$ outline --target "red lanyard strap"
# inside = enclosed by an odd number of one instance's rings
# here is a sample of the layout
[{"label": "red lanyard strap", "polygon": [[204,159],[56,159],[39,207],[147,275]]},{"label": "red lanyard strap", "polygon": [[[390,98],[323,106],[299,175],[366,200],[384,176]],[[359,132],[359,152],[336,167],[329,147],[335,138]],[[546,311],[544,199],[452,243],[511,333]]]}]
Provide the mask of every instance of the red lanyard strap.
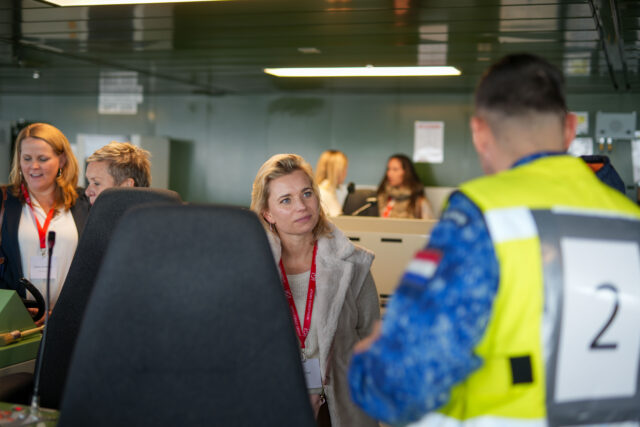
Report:
[{"label": "red lanyard strap", "polygon": [[293,319],[297,334],[301,344],[301,348],[305,348],[305,341],[310,328],[311,319],[313,308],[313,303],[315,298],[316,284],[316,264],[317,242],[314,245],[309,281],[306,303],[303,328],[301,328],[300,322],[298,314],[284,267],[281,258],[279,265],[282,275],[282,280],[285,293]]},{"label": "red lanyard strap", "polygon": [[390,197],[388,200],[388,202],[382,214],[382,217],[386,218],[389,217],[390,214],[395,204],[395,203],[394,199]]},{"label": "red lanyard strap", "polygon": [[38,232],[40,243],[40,249],[46,249],[46,234],[48,229],[55,210],[54,208],[51,208],[47,215],[45,222],[42,227],[35,213],[29,194],[25,188],[24,184],[21,184],[21,189],[26,202],[30,208],[32,212],[36,225]]}]

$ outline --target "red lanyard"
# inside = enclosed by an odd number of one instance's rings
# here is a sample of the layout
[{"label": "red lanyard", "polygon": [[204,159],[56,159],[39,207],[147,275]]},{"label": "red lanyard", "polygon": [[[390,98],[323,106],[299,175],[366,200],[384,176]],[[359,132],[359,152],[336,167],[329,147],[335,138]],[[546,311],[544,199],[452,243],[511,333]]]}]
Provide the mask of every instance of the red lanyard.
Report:
[{"label": "red lanyard", "polygon": [[40,246],[41,250],[46,249],[46,233],[48,229],[55,210],[54,208],[51,208],[47,215],[45,222],[43,226],[41,226],[37,217],[34,210],[29,194],[25,188],[24,184],[21,184],[21,189],[26,202],[30,208],[32,212],[37,228],[40,242]]},{"label": "red lanyard", "polygon": [[305,349],[305,341],[310,328],[311,319],[316,288],[316,265],[317,241],[314,246],[309,281],[303,327],[301,328],[300,322],[295,304],[283,264],[281,259],[279,264],[282,275],[282,280],[285,291],[285,294],[290,308],[297,334],[301,344],[301,348]]},{"label": "red lanyard", "polygon": [[386,218],[389,217],[390,214],[395,204],[395,203],[394,199],[390,198],[382,214],[382,217]]}]

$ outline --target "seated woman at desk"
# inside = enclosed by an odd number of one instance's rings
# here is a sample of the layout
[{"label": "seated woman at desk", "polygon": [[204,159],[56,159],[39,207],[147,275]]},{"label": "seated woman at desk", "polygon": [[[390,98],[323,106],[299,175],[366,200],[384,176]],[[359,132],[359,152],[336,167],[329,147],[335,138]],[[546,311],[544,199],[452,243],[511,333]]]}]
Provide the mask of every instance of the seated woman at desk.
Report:
[{"label": "seated woman at desk", "polygon": [[388,159],[386,172],[377,190],[378,208],[380,216],[386,218],[404,218],[433,219],[434,215],[431,207],[424,193],[424,187],[418,177],[414,167],[411,161],[406,155],[400,154],[395,154]]},{"label": "seated woman at desk", "polygon": [[129,143],[111,142],[94,152],[87,160],[86,176],[88,184],[85,192],[92,205],[100,193],[110,187],[149,187],[151,183],[149,152]]},{"label": "seated woman at desk", "polygon": [[326,150],[320,157],[316,169],[316,181],[318,184],[321,204],[328,216],[337,216],[342,214],[342,209],[347,193],[346,187],[343,184],[346,178],[348,167],[348,160],[346,156],[343,152],[336,150]]},{"label": "seated woman at desk", "polygon": [[296,329],[306,371],[316,372],[319,380],[315,383],[307,382],[308,392],[320,426],[326,410],[325,397],[332,426],[378,426],[376,422],[361,411],[351,402],[346,373],[352,346],[371,329],[380,315],[377,291],[370,270],[374,255],[370,251],[357,247],[329,221],[320,206],[317,186],[313,179],[310,165],[300,156],[293,154],[278,154],[266,161],[259,170],[253,183],[251,209],[257,214],[267,232],[275,260],[279,267],[284,288]]}]

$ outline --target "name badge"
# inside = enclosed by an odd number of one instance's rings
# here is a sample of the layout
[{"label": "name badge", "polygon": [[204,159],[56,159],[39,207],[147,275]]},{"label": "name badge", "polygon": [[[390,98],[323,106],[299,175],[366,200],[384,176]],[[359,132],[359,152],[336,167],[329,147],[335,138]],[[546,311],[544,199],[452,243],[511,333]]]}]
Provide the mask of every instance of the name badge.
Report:
[{"label": "name badge", "polygon": [[[30,259],[30,279],[47,279],[47,272],[48,256],[32,256]],[[51,263],[51,278],[57,277],[57,257],[53,256]]]},{"label": "name badge", "polygon": [[307,359],[303,361],[303,368],[305,375],[306,384],[308,389],[314,389],[321,388],[322,384],[320,368],[320,363],[318,358],[314,358],[312,359]]}]

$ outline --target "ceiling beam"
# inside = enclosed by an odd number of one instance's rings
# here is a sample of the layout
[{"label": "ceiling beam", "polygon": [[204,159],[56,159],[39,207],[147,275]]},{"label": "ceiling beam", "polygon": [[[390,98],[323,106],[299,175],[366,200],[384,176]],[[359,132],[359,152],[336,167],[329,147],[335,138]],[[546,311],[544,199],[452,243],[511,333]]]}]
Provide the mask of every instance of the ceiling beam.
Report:
[{"label": "ceiling beam", "polygon": [[631,87],[628,79],[626,59],[624,55],[624,42],[622,34],[617,0],[590,0],[594,19],[599,32],[603,50],[614,89],[618,91],[628,91]]}]

